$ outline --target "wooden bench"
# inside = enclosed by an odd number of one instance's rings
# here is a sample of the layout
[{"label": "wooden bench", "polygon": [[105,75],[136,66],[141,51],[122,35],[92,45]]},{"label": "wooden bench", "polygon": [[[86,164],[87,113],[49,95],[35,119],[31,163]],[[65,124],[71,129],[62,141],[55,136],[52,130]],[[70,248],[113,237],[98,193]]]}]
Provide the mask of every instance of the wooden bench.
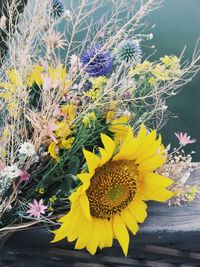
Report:
[{"label": "wooden bench", "polygon": [[[92,267],[109,266],[157,266],[161,267],[168,266],[200,266],[200,200],[196,199],[194,202],[180,207],[169,207],[165,204],[149,203],[148,213],[149,215],[145,223],[141,225],[139,233],[131,238],[129,253],[127,258],[124,257],[118,243],[114,241],[114,247],[99,250],[94,257],[85,251],[78,251],[73,249],[74,244],[63,241],[55,244],[51,244],[52,235],[44,228],[34,228],[27,230],[14,233],[2,244],[1,257],[2,266],[27,267],[64,266],[76,266],[80,267],[85,266]],[[194,182],[199,182],[200,178],[200,169],[193,172],[191,179]]]}]

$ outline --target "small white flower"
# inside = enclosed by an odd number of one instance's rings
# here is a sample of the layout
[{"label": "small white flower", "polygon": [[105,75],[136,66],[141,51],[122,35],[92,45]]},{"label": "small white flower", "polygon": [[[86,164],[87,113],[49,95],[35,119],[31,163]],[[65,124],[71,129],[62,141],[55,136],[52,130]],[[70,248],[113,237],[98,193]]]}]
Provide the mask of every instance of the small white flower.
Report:
[{"label": "small white flower", "polygon": [[64,17],[67,19],[72,20],[72,12],[68,9],[67,9],[64,14]]},{"label": "small white flower", "polygon": [[26,142],[22,144],[19,150],[19,153],[22,154],[23,154],[30,157],[34,155],[36,153],[34,145],[28,142]]},{"label": "small white flower", "polygon": [[11,165],[13,166],[8,166],[4,168],[4,169],[0,171],[0,176],[5,177],[7,177],[11,179],[19,177],[21,173],[21,170],[15,165]]},{"label": "small white flower", "polygon": [[3,15],[0,20],[0,29],[4,31],[5,29],[6,31],[6,23],[7,19],[5,15]]}]

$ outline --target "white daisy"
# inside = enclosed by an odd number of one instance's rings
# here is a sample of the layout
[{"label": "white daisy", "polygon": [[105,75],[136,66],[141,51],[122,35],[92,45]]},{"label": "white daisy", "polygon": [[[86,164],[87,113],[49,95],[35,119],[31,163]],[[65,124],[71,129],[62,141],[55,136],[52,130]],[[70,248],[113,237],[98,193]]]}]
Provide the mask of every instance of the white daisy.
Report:
[{"label": "white daisy", "polygon": [[24,142],[21,146],[19,150],[19,153],[30,157],[34,155],[36,153],[35,148],[33,144],[29,142]]}]

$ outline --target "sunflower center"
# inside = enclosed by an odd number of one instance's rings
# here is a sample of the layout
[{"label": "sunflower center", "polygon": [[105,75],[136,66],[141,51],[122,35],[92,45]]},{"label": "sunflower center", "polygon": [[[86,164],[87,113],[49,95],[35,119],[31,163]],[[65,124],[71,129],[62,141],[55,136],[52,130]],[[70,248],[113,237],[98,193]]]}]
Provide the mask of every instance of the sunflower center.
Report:
[{"label": "sunflower center", "polygon": [[105,219],[110,219],[114,215],[121,212],[134,198],[137,189],[136,184],[138,174],[137,167],[135,161],[129,160],[121,160],[117,161],[110,161],[101,167],[97,168],[94,175],[91,180],[91,183],[89,187],[86,192],[89,200],[90,206],[91,215],[98,218]]}]

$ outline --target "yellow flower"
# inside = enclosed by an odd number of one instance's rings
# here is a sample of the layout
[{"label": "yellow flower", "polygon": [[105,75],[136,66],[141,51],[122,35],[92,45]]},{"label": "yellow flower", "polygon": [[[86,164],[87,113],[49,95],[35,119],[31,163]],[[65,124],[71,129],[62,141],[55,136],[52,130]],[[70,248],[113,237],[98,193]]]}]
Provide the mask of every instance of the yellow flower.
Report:
[{"label": "yellow flower", "polygon": [[100,98],[101,92],[99,89],[90,89],[89,91],[84,94],[92,99],[92,100],[96,100]]},{"label": "yellow flower", "polygon": [[160,60],[162,63],[168,67],[173,68],[173,69],[176,68],[180,68],[180,58],[179,58],[176,56],[166,56],[168,55],[165,56],[160,58]]},{"label": "yellow flower", "polygon": [[54,195],[50,198],[49,199],[50,204],[51,203],[55,203],[55,202],[57,199],[58,198]]},{"label": "yellow flower", "polygon": [[107,82],[107,78],[104,76],[99,76],[101,77],[94,78],[90,78],[89,80],[92,84],[93,85],[93,89],[97,89],[95,88],[101,89]]},{"label": "yellow flower", "polygon": [[89,126],[90,127],[91,126],[91,122],[96,121],[97,117],[96,119],[96,116],[94,112],[89,112],[91,113],[86,114],[83,119],[83,123],[85,126]]},{"label": "yellow flower", "polygon": [[170,78],[168,69],[166,69],[164,65],[159,64],[158,63],[152,71],[151,70],[152,74],[157,78],[155,79],[162,81],[169,80]]},{"label": "yellow flower", "polygon": [[61,108],[61,112],[66,118],[69,123],[73,121],[75,119],[76,115],[76,106],[72,103],[69,104],[71,105],[63,105]]},{"label": "yellow flower", "polygon": [[44,68],[42,66],[36,65],[35,65],[32,70],[27,80],[27,85],[31,87],[35,82],[39,87],[41,86],[43,82],[42,77],[42,73],[44,72]]},{"label": "yellow flower", "polygon": [[152,63],[148,61],[144,61],[143,63],[140,63],[136,65],[137,66],[131,68],[129,72],[130,75],[137,75],[150,72],[151,71],[153,67],[153,63]]},{"label": "yellow flower", "polygon": [[61,141],[61,148],[66,149],[70,149],[75,139],[76,138],[73,137],[69,138],[67,140],[63,139]]},{"label": "yellow flower", "polygon": [[53,142],[49,145],[48,150],[48,151],[52,158],[53,158],[57,161],[59,161],[58,150],[59,152],[58,146],[57,148],[57,143],[55,142]]},{"label": "yellow flower", "polygon": [[106,119],[106,123],[109,124],[110,124],[109,131],[113,133],[114,133],[115,137],[115,142],[117,143],[119,142],[127,135],[129,127],[128,129],[127,125],[130,119],[130,115],[127,115],[114,119],[115,115],[115,112],[111,111],[108,111],[107,114]]},{"label": "yellow flower", "polygon": [[125,255],[128,253],[129,241],[129,230],[135,235],[139,229],[138,224],[143,222],[147,216],[145,200],[166,201],[174,195],[166,188],[172,184],[172,180],[155,173],[154,170],[158,168],[164,163],[166,159],[163,155],[164,149],[161,143],[161,138],[156,139],[156,132],[155,130],[147,134],[144,126],[142,126],[136,138],[134,137],[131,127],[119,148],[108,135],[102,134],[101,137],[104,148],[99,148],[100,156],[86,150],[83,151],[87,164],[88,171],[77,175],[83,184],[70,196],[71,206],[70,212],[63,217],[58,221],[62,224],[58,230],[54,231],[55,237],[52,242],[56,242],[67,237],[69,242],[76,241],[75,249],[81,249],[86,248],[92,254],[96,253],[97,248],[111,247],[113,243],[113,239],[117,239],[121,246]]},{"label": "yellow flower", "polygon": [[59,138],[61,139],[57,142],[53,142],[49,145],[48,150],[48,151],[52,158],[53,158],[57,161],[61,160],[60,159],[59,154],[58,156],[59,150],[60,149],[70,149],[75,139],[74,137],[71,137],[67,139],[63,138]]},{"label": "yellow flower", "polygon": [[63,94],[67,92],[67,90],[71,84],[71,81],[66,78],[68,78],[68,74],[65,68],[65,67],[64,68],[62,64],[59,65],[55,68],[49,67],[48,71],[49,77],[53,80],[51,81],[56,82],[58,81],[64,86],[65,90],[64,89]]},{"label": "yellow flower", "polygon": [[45,192],[45,188],[43,187],[41,187],[37,189],[37,192],[40,194],[44,194]]}]

